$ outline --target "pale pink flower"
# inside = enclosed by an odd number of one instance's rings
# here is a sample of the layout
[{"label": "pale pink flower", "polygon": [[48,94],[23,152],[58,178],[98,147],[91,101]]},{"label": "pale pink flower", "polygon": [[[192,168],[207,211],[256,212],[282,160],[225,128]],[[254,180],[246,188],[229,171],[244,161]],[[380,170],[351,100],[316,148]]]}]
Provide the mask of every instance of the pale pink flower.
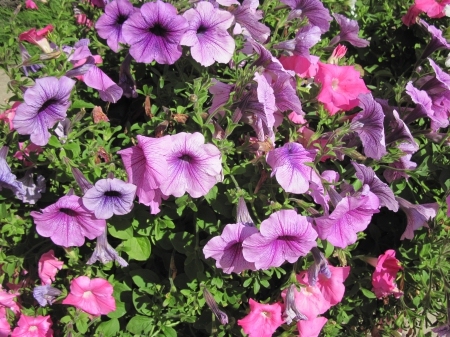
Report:
[{"label": "pale pink flower", "polygon": [[13,330],[11,337],[53,337],[53,330],[51,329],[52,323],[50,316],[39,316],[35,317],[23,315],[22,314],[18,322],[18,326]]},{"label": "pale pink flower", "polygon": [[105,315],[116,310],[116,305],[114,297],[112,296],[113,290],[113,286],[106,280],[99,278],[90,279],[86,276],[80,276],[80,277],[73,279],[70,286],[70,294],[61,302],[64,304],[72,305],[80,309],[85,312],[95,316]]},{"label": "pale pink flower", "polygon": [[38,273],[40,278],[43,285],[51,285],[52,281],[55,281],[55,276],[58,271],[62,269],[64,262],[57,259],[54,255],[54,251],[51,250],[41,256],[38,263]]},{"label": "pale pink flower", "polygon": [[249,300],[250,308],[250,312],[247,316],[240,320],[238,320],[238,324],[242,327],[245,333],[249,335],[249,337],[271,337],[276,330],[283,322],[282,316],[281,315],[282,311],[282,307],[280,303],[268,304],[261,304],[257,302],[252,299]]},{"label": "pale pink flower", "polygon": [[395,258],[395,250],[387,250],[386,252],[378,257],[377,263],[372,278],[373,291],[378,299],[386,296],[392,294],[397,298],[398,298],[404,294],[397,288],[397,286],[395,282],[398,271],[403,268],[400,264],[399,260]]}]

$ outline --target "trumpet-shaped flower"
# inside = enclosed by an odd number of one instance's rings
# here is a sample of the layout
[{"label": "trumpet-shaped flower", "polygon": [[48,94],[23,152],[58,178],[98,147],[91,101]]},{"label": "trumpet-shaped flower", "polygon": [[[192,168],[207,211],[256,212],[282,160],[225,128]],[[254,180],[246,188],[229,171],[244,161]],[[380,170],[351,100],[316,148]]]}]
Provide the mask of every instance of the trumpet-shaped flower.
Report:
[{"label": "trumpet-shaped flower", "polygon": [[319,27],[322,33],[324,33],[328,31],[330,27],[330,21],[332,21],[332,18],[329,13],[329,10],[325,8],[320,0],[281,0],[293,10],[289,13],[288,20],[296,18],[304,19],[306,17],[310,25]]},{"label": "trumpet-shaped flower", "polygon": [[88,266],[92,264],[99,260],[101,263],[105,264],[111,261],[117,261],[123,268],[129,265],[123,258],[119,256],[117,251],[108,243],[107,238],[107,229],[97,238],[97,243],[93,253],[89,260],[87,262]]},{"label": "trumpet-shaped flower", "polygon": [[286,324],[290,325],[293,321],[308,320],[308,318],[303,314],[299,311],[295,302],[295,293],[294,291],[296,287],[295,284],[291,284],[287,290],[284,300],[285,304],[285,309],[283,313],[283,319],[285,320]]},{"label": "trumpet-shaped flower", "polygon": [[257,269],[268,269],[271,267],[279,267],[286,261],[293,263],[297,261],[300,256],[305,256],[316,244],[317,233],[313,229],[309,219],[306,217],[298,214],[293,210],[281,210],[270,215],[270,217],[262,222],[260,228],[260,232],[250,236],[243,241],[243,253],[244,257],[247,261],[254,262]]},{"label": "trumpet-shaped flower", "polygon": [[11,337],[53,337],[53,330],[51,329],[52,323],[50,316],[39,316],[35,317],[27,316],[22,314],[17,324],[18,326],[12,331]]},{"label": "trumpet-shaped flower", "polygon": [[50,136],[48,129],[54,126],[58,121],[62,121],[66,117],[66,113],[71,103],[69,100],[72,89],[75,83],[75,81],[63,76],[59,80],[55,77],[47,77],[36,80],[36,84],[25,92],[24,97],[25,103],[23,103],[17,108],[15,116],[13,120],[14,126],[18,133],[24,135],[29,134],[32,142],[37,145],[46,145]]},{"label": "trumpet-shaped flower", "polygon": [[191,54],[194,59],[202,65],[206,67],[211,65],[216,61],[220,63],[225,63],[229,62],[233,54],[235,47],[234,39],[230,36],[227,30],[233,22],[233,15],[226,11],[219,9],[215,9],[213,5],[207,1],[203,1],[198,3],[196,7],[188,10],[182,16],[187,19],[189,26],[181,40],[181,44],[191,47]]},{"label": "trumpet-shaped flower", "polygon": [[180,15],[177,15],[177,9],[172,5],[158,0],[155,2],[147,2],[135,13],[129,17],[122,27],[122,34],[126,42],[131,45],[130,49],[130,53],[137,62],[150,63],[154,60],[161,64],[172,64],[181,57],[182,50],[180,44],[181,39],[188,26],[187,20]]},{"label": "trumpet-shaped flower", "polygon": [[447,41],[445,37],[443,36],[443,32],[439,29],[432,25],[429,25],[428,23],[421,19],[420,24],[426,28],[431,35],[431,39],[430,41],[422,53],[421,58],[423,59],[427,57],[435,51],[441,49],[450,49],[450,45]]},{"label": "trumpet-shaped flower", "polygon": [[64,262],[57,259],[54,254],[54,250],[51,250],[46,253],[42,255],[38,262],[38,274],[42,284],[45,285],[51,285],[52,281],[55,281],[55,277],[58,271],[62,269]]},{"label": "trumpet-shaped flower", "polygon": [[54,27],[52,25],[48,25],[42,29],[38,31],[37,32],[35,27],[27,31],[20,34],[19,37],[19,41],[26,41],[33,44],[38,46],[43,52],[48,53],[52,52],[53,50],[50,46],[50,45],[46,37],[48,33],[53,31]]},{"label": "trumpet-shaped flower", "polygon": [[10,309],[13,313],[18,314],[20,311],[20,309],[17,303],[17,302],[13,300],[20,294],[18,293],[10,293],[4,290],[3,290],[0,285],[0,309],[5,308],[6,308]]},{"label": "trumpet-shaped flower", "polygon": [[72,305],[80,309],[85,312],[95,316],[105,315],[116,310],[116,305],[114,297],[112,296],[113,290],[113,286],[106,280],[99,278],[90,279],[86,276],[81,276],[72,280],[70,287],[70,293],[62,302],[62,304]]},{"label": "trumpet-shaped flower", "polygon": [[282,42],[277,44],[273,46],[273,48],[288,51],[289,55],[295,55],[302,56],[310,60],[310,55],[309,50],[316,44],[320,41],[321,32],[319,27],[315,26],[308,25],[299,29],[296,35],[295,39]]},{"label": "trumpet-shaped flower", "polygon": [[48,237],[56,244],[64,247],[79,246],[83,245],[86,237],[92,240],[102,234],[105,228],[106,224],[105,220],[98,219],[88,210],[82,204],[81,198],[73,195],[68,195],[62,197],[55,203],[43,209],[41,213],[33,211],[30,214],[34,219],[37,231],[41,236]]},{"label": "trumpet-shaped flower", "polygon": [[318,280],[319,274],[325,275],[324,276],[329,279],[331,276],[331,272],[328,266],[328,262],[323,254],[317,247],[313,247],[311,250],[314,259],[314,263],[308,268],[308,281],[311,286],[315,286]]},{"label": "trumpet-shaped flower", "polygon": [[399,260],[395,259],[395,250],[387,250],[385,253],[379,256],[377,261],[376,268],[372,276],[372,280],[373,290],[378,299],[386,296],[393,293],[395,297],[398,298],[404,294],[400,291],[399,291],[395,282],[398,271],[403,268],[400,264]]},{"label": "trumpet-shaped flower", "polygon": [[247,316],[240,320],[238,320],[238,324],[242,327],[245,333],[249,335],[249,337],[271,337],[276,330],[283,322],[282,315],[281,317],[282,307],[280,303],[268,304],[261,304],[257,302],[252,299],[249,300],[250,308],[250,312]]}]

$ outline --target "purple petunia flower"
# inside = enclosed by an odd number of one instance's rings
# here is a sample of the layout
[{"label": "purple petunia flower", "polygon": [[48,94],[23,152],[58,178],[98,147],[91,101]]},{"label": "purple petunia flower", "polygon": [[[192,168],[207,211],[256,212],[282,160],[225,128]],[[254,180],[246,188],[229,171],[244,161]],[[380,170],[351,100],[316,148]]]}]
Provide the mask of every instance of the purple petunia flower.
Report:
[{"label": "purple petunia flower", "polygon": [[320,0],[282,0],[282,2],[289,6],[292,10],[288,16],[288,20],[291,20],[295,18],[300,18],[302,19],[307,18],[310,25],[319,27],[322,33],[324,33],[328,31],[330,27],[330,21],[332,21],[332,18],[329,13],[329,10],[325,8]]},{"label": "purple petunia flower", "polygon": [[[288,289],[284,300],[285,304],[285,309],[282,316],[286,323],[286,324],[291,325],[292,321],[296,321],[297,322],[303,320],[308,320],[307,316],[306,316],[299,311],[295,302],[295,288],[296,288],[295,284],[291,284]],[[315,248],[314,246],[313,249]]]},{"label": "purple petunia flower", "polygon": [[55,77],[47,77],[36,80],[36,84],[32,87],[26,90],[24,97],[25,102],[17,108],[15,116],[13,120],[14,126],[18,133],[24,135],[29,134],[31,140],[34,144],[42,146],[47,144],[50,134],[47,130],[54,126],[58,121],[62,121],[66,117],[66,113],[71,103],[69,100],[71,91],[76,82],[63,75],[59,80]]},{"label": "purple petunia flower", "polygon": [[290,40],[279,43],[273,46],[274,49],[281,49],[287,51],[289,56],[295,55],[304,57],[310,60],[310,55],[309,51],[311,47],[312,47],[320,41],[321,33],[320,28],[316,26],[307,25],[302,27],[297,31],[295,39]]},{"label": "purple petunia flower", "polygon": [[233,15],[226,11],[219,9],[215,9],[211,3],[204,1],[198,3],[196,7],[188,10],[182,16],[187,19],[189,26],[181,40],[181,45],[191,46],[191,54],[193,58],[203,66],[207,67],[211,65],[216,61],[220,63],[228,63],[232,57],[235,47],[235,41],[229,34],[227,30],[234,21]]},{"label": "purple petunia flower", "polygon": [[82,204],[81,198],[74,195],[67,195],[62,197],[55,203],[43,209],[41,213],[33,211],[30,214],[33,218],[36,225],[36,229],[39,234],[44,237],[50,237],[55,244],[65,247],[78,246],[83,246],[86,237],[92,240],[102,234],[106,226],[105,220],[98,219],[88,210]]},{"label": "purple petunia flower", "polygon": [[313,228],[308,218],[298,214],[293,210],[281,210],[270,215],[270,217],[262,222],[260,228],[260,233],[256,233],[243,241],[243,253],[244,257],[247,261],[254,262],[257,269],[267,269],[281,266],[286,260],[291,263],[296,262],[300,256],[306,256],[312,247],[316,246],[317,233]]},{"label": "purple petunia flower", "polygon": [[450,49],[450,45],[442,34],[443,34],[441,30],[432,25],[430,25],[422,19],[420,19],[420,24],[426,28],[431,35],[431,40],[425,48],[421,56],[422,59],[426,58],[430,55],[435,51],[441,49]]},{"label": "purple petunia flower", "polygon": [[256,270],[254,263],[246,260],[243,255],[242,250],[242,244],[245,239],[258,232],[258,228],[247,226],[241,223],[237,224],[229,224],[225,226],[221,235],[213,238],[204,246],[203,251],[205,258],[211,257],[216,260],[216,267],[223,269],[223,273],[231,274],[232,272],[239,273],[245,270]]},{"label": "purple petunia flower", "polygon": [[10,167],[6,161],[8,150],[8,146],[3,146],[0,150],[0,191],[5,188],[12,190],[15,195],[21,200],[23,196],[26,193],[23,186],[22,182],[18,181],[15,175],[11,171]]},{"label": "purple petunia flower", "polygon": [[266,160],[273,170],[271,176],[275,175],[278,182],[286,192],[301,194],[306,192],[309,189],[310,181],[314,181],[320,184],[320,179],[318,176],[310,166],[304,164],[314,162],[316,152],[312,150],[306,150],[301,144],[292,142],[293,143],[286,143],[283,147],[275,149],[267,153]]},{"label": "purple petunia flower", "polygon": [[315,286],[317,282],[319,274],[323,275],[330,280],[331,276],[331,272],[328,266],[328,262],[323,254],[317,247],[313,247],[311,250],[314,259],[314,263],[308,268],[308,281],[310,286]]},{"label": "purple petunia flower", "polygon": [[213,96],[213,97],[210,109],[207,111],[211,114],[216,112],[215,111],[227,103],[230,97],[231,93],[234,88],[234,85],[223,83],[215,79],[211,79],[211,83],[215,83],[208,89]]},{"label": "purple petunia flower", "polygon": [[33,169],[28,169],[25,173],[25,177],[18,179],[23,185],[24,190],[24,194],[19,197],[23,202],[31,204],[35,204],[37,200],[41,199],[41,193],[44,193],[46,189],[46,184],[45,179],[42,175],[38,175],[35,182],[33,178]]},{"label": "purple petunia flower", "polygon": [[99,36],[107,40],[107,44],[114,52],[118,52],[121,48],[119,43],[126,43],[122,33],[122,27],[124,23],[137,9],[127,0],[116,0],[108,4],[105,8],[105,13],[99,18],[95,24],[95,28],[97,31]]},{"label": "purple petunia flower", "polygon": [[134,185],[115,178],[109,178],[105,179],[102,179],[96,182],[94,186],[87,191],[82,198],[83,205],[89,210],[93,212],[98,219],[108,219],[114,215],[123,215],[129,213],[133,207],[133,203],[136,193],[137,186]]},{"label": "purple petunia flower", "polygon": [[339,42],[346,41],[350,42],[353,46],[362,48],[369,46],[370,42],[362,38],[358,37],[359,30],[359,26],[357,20],[352,20],[348,18],[341,14],[333,13],[334,18],[335,18],[339,25],[341,30],[339,34],[330,41],[329,46],[333,46]]},{"label": "purple petunia flower", "polygon": [[417,89],[413,86],[412,81],[409,81],[406,86],[406,93],[410,96],[412,100],[416,105],[413,111],[411,111],[404,119],[404,123],[408,124],[419,118],[427,117],[432,118],[434,117],[434,112],[432,109],[432,102],[426,91]]},{"label": "purple petunia flower", "polygon": [[[399,160],[389,164],[389,166],[395,169],[401,169],[399,170],[393,170],[387,169],[383,172],[383,176],[389,184],[395,180],[403,178],[408,179],[409,175],[403,170],[412,170],[416,168],[417,164],[411,161],[412,154],[407,154],[399,159]],[[400,145],[404,144],[400,144],[397,148],[402,149]]]},{"label": "purple petunia flower", "polygon": [[33,290],[33,296],[42,308],[48,305],[52,305],[56,297],[60,296],[62,292],[62,291],[50,285],[45,285],[41,286],[36,286]]},{"label": "purple petunia flower", "polygon": [[122,25],[122,33],[127,43],[131,45],[130,49],[130,53],[137,62],[150,63],[154,60],[161,64],[172,64],[181,57],[182,51],[180,43],[182,37],[188,27],[187,19],[177,14],[177,9],[172,5],[158,0],[155,2],[149,2],[144,4],[139,11],[130,16],[128,20]]},{"label": "purple petunia flower", "polygon": [[101,69],[94,65],[88,69],[88,71],[84,74],[83,79],[86,85],[97,90],[98,90],[101,99],[108,102],[115,103],[122,97],[123,92],[122,88],[112,81]]},{"label": "purple petunia flower", "polygon": [[364,151],[367,156],[378,160],[387,153],[386,148],[383,122],[384,118],[384,114],[381,105],[375,101],[370,93],[368,94],[361,94],[358,96],[359,100],[359,105],[363,110],[354,117],[350,125],[351,130],[356,132],[363,143]]},{"label": "purple petunia flower", "polygon": [[198,132],[190,134],[184,132],[173,135],[165,148],[167,164],[167,178],[162,183],[160,187],[161,192],[165,195],[173,195],[178,198],[187,192],[191,197],[196,198],[206,195],[213,186],[218,182],[222,180],[222,175],[221,154],[218,148],[212,144],[204,144],[204,136]]},{"label": "purple petunia flower", "polygon": [[97,239],[97,243],[92,255],[86,264],[91,265],[97,261],[99,261],[104,264],[114,260],[118,262],[123,268],[129,265],[124,259],[120,257],[115,249],[108,243],[107,238],[107,232],[106,227],[104,231]]},{"label": "purple petunia flower", "polygon": [[276,106],[279,111],[284,112],[291,110],[299,116],[304,116],[300,100],[296,92],[296,87],[295,78],[286,73],[279,73],[275,82],[276,83],[272,83],[272,88],[274,93]]},{"label": "purple petunia flower", "polygon": [[400,239],[401,240],[408,239],[412,240],[414,237],[414,231],[424,226],[428,228],[427,220],[428,221],[432,219],[436,216],[439,209],[439,204],[435,203],[421,204],[422,205],[413,204],[404,199],[400,197],[396,197],[396,201],[397,200],[402,211],[406,213],[407,219],[407,226],[405,230]]},{"label": "purple petunia flower", "polygon": [[405,122],[400,118],[398,113],[396,110],[392,110],[392,115],[391,119],[389,123],[390,128],[390,132],[386,138],[386,143],[388,144],[396,142],[400,142],[403,144],[409,144],[410,150],[406,153],[412,154],[418,151],[419,147]]},{"label": "purple petunia flower", "polygon": [[246,36],[250,35],[254,39],[262,43],[266,42],[270,34],[270,28],[259,22],[258,21],[264,17],[262,11],[255,9],[259,6],[259,2],[250,0],[244,0],[241,6],[238,6],[230,10],[234,16],[236,23],[233,32],[234,34],[238,34],[242,32]]},{"label": "purple petunia flower", "polygon": [[219,309],[217,303],[214,298],[212,294],[210,293],[206,287],[203,287],[203,295],[208,306],[218,319],[222,325],[228,324],[228,316],[224,312]]}]

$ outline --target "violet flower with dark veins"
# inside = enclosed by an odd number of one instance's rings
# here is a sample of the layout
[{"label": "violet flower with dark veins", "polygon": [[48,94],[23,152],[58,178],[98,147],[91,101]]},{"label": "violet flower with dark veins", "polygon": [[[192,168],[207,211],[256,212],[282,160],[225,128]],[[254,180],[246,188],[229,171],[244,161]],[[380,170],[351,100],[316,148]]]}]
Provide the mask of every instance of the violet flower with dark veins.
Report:
[{"label": "violet flower with dark veins", "polygon": [[107,230],[105,227],[105,231],[97,238],[97,242],[96,246],[92,255],[86,264],[91,265],[97,261],[99,261],[104,264],[114,260],[118,262],[122,267],[127,267],[128,263],[121,257],[119,256],[117,251],[108,243],[107,238]]},{"label": "violet flower with dark veins", "polygon": [[335,18],[339,25],[341,30],[339,34],[330,41],[329,46],[332,46],[339,42],[347,41],[356,47],[362,47],[360,48],[366,47],[371,43],[363,38],[358,37],[359,30],[359,26],[357,20],[352,20],[348,18],[341,14],[333,13],[334,18]]},{"label": "violet flower with dark veins", "polygon": [[270,28],[259,22],[258,21],[264,17],[262,11],[256,9],[259,3],[251,0],[244,0],[242,5],[230,10],[230,12],[234,15],[236,23],[233,32],[234,34],[238,34],[244,30],[244,35],[249,35],[245,33],[248,32],[252,38],[262,43],[266,42],[269,37],[270,33]]},{"label": "violet flower with dark veins", "polygon": [[297,18],[303,19],[306,17],[310,25],[319,27],[322,33],[324,33],[328,31],[330,27],[330,22],[333,20],[329,13],[329,10],[325,8],[320,0],[282,0],[281,2],[289,6],[293,10],[289,13],[288,20],[291,20]]},{"label": "violet flower with dark veins", "polygon": [[42,308],[48,305],[52,305],[56,297],[60,296],[62,292],[62,291],[50,285],[45,285],[41,286],[36,286],[33,290],[33,296]]},{"label": "violet flower with dark veins", "polygon": [[442,34],[443,34],[441,30],[432,25],[430,25],[422,19],[420,19],[420,24],[426,28],[431,35],[431,40],[422,53],[421,58],[422,60],[430,55],[435,51],[441,49],[450,49],[450,45]]}]

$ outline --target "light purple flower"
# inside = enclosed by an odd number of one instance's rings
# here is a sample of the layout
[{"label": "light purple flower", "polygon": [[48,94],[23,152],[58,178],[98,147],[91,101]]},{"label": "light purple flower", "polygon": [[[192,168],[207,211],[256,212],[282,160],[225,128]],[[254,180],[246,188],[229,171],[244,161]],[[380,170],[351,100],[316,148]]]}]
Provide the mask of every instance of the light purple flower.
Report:
[{"label": "light purple flower", "polygon": [[405,154],[407,155],[403,156],[397,161],[393,163],[389,164],[389,166],[396,169],[401,169],[399,170],[394,170],[386,169],[383,173],[383,175],[387,182],[390,183],[395,180],[403,178],[408,179],[409,175],[403,170],[412,170],[416,168],[417,164],[416,163],[411,161],[412,154]]},{"label": "light purple flower", "polygon": [[359,105],[363,110],[354,117],[350,125],[351,130],[356,132],[363,143],[364,151],[367,156],[378,160],[387,153],[386,148],[383,122],[384,118],[384,114],[381,105],[375,101],[370,93],[368,94],[361,94],[358,96],[359,100]]},{"label": "light purple flower", "polygon": [[93,212],[98,219],[108,219],[114,215],[123,215],[129,213],[133,207],[133,203],[136,193],[137,186],[134,185],[115,178],[109,179],[102,179],[96,182],[94,186],[87,191],[82,198],[83,205],[89,210]]},{"label": "light purple flower", "polygon": [[432,107],[433,103],[427,92],[424,90],[420,90],[413,86],[412,81],[409,81],[406,86],[406,93],[410,96],[412,100],[416,105],[413,111],[408,114],[404,119],[404,123],[408,124],[415,120],[419,118],[428,117],[433,120],[435,118],[433,109]]},{"label": "light purple flower", "polygon": [[216,61],[220,63],[227,63],[231,60],[235,47],[235,41],[229,34],[227,30],[234,21],[233,15],[226,11],[219,9],[215,9],[211,3],[204,1],[197,3],[197,7],[187,10],[182,16],[187,19],[189,26],[181,40],[181,45],[191,46],[191,54],[193,58],[203,66],[207,67],[211,65]]},{"label": "light purple flower", "polygon": [[450,45],[442,34],[442,31],[438,29],[434,26],[427,23],[422,19],[420,19],[420,24],[426,28],[431,35],[431,40],[422,53],[421,57],[422,59],[426,58],[435,51],[441,49],[450,49]]},{"label": "light purple flower", "polygon": [[120,257],[115,249],[108,243],[107,238],[107,231],[106,227],[104,231],[97,239],[96,246],[92,255],[86,264],[91,265],[95,263],[96,261],[100,261],[101,263],[105,264],[111,261],[117,261],[123,268],[129,265],[124,259]]},{"label": "light purple flower", "polygon": [[330,21],[332,21],[332,18],[329,13],[329,10],[325,8],[320,0],[282,0],[282,2],[289,6],[292,10],[288,16],[288,20],[291,20],[295,18],[299,18],[304,19],[306,16],[310,25],[319,27],[322,33],[324,33],[328,31],[330,27]]},{"label": "light purple flower", "polygon": [[204,144],[205,139],[202,134],[198,133],[189,134],[184,132],[171,136],[171,141],[166,145],[167,177],[162,183],[160,187],[161,192],[165,195],[173,195],[178,198],[187,192],[191,197],[196,198],[206,195],[213,186],[218,182],[222,180],[222,175],[221,154],[218,148],[212,144]]},{"label": "light purple flower", "polygon": [[10,189],[20,200],[26,194],[22,182],[18,181],[15,175],[11,173],[11,169],[7,163],[6,159],[8,152],[8,146],[3,146],[0,150],[0,192],[4,188]]},{"label": "light purple flower", "polygon": [[28,169],[25,173],[24,177],[17,180],[23,184],[24,191],[25,193],[19,197],[23,202],[31,204],[35,204],[41,197],[41,193],[44,193],[46,189],[46,184],[45,179],[42,175],[38,175],[35,182],[33,178],[33,169]]},{"label": "light purple flower", "polygon": [[317,231],[320,239],[329,241],[334,246],[344,248],[351,244],[355,243],[357,239],[357,233],[366,229],[370,222],[374,213],[379,213],[379,198],[374,194],[370,192],[359,197],[346,196],[339,201],[331,214],[314,219]]},{"label": "light purple flower", "polygon": [[399,142],[403,144],[408,144],[410,149],[407,153],[412,154],[418,151],[419,147],[405,122],[400,118],[398,113],[396,110],[392,110],[392,117],[389,123],[390,128],[390,132],[386,138],[386,143],[388,144],[396,142]]},{"label": "light purple flower", "polygon": [[[284,300],[285,304],[285,309],[282,316],[286,323],[286,324],[290,325],[293,321],[308,320],[307,316],[306,316],[299,311],[295,302],[295,291],[296,287],[295,284],[291,284],[288,289]],[[314,246],[313,249],[315,248]]]},{"label": "light purple flower", "polygon": [[392,211],[397,212],[398,210],[398,203],[395,199],[394,194],[388,185],[382,182],[376,175],[372,168],[366,166],[352,161],[351,163],[354,167],[356,171],[356,177],[361,181],[362,185],[368,185],[371,192],[375,194],[379,198],[380,206],[385,206]]},{"label": "light purple flower", "polygon": [[306,150],[301,144],[292,142],[290,143],[286,143],[283,147],[275,149],[267,153],[266,160],[273,170],[271,176],[275,175],[278,182],[286,192],[289,192],[299,194],[305,193],[309,188],[310,181],[315,181],[320,182],[320,178],[318,176],[310,166],[304,164],[314,162],[316,153],[312,150]]},{"label": "light purple flower", "polygon": [[400,197],[396,197],[396,201],[397,200],[402,211],[406,213],[407,219],[407,226],[405,230],[400,239],[401,240],[408,239],[412,240],[414,237],[414,231],[424,226],[428,228],[427,222],[435,217],[436,217],[439,207],[439,203],[432,203],[417,205],[418,204],[413,204],[404,199]]},{"label": "light purple flower", "polygon": [[237,223],[242,224],[249,227],[255,227],[254,223],[250,215],[244,199],[243,197],[239,197],[237,209],[237,214],[236,219],[237,217]]},{"label": "light purple flower", "polygon": [[266,42],[270,34],[270,28],[259,22],[258,21],[264,17],[262,11],[256,9],[259,3],[255,3],[255,1],[249,0],[244,0],[241,6],[236,7],[231,9],[231,13],[234,15],[236,23],[233,33],[238,34],[243,31],[244,35],[249,35],[254,39],[262,43]]},{"label": "light purple flower", "polygon": [[83,246],[86,237],[92,240],[102,234],[106,226],[106,221],[95,218],[94,214],[85,208],[82,204],[81,198],[74,195],[67,195],[62,197],[55,203],[47,207],[40,212],[32,211],[30,214],[33,218],[36,225],[36,229],[39,234],[44,237],[50,237],[55,244],[65,247],[78,246]]},{"label": "light purple flower", "polygon": [[317,282],[319,274],[323,275],[330,280],[331,276],[331,272],[328,266],[328,261],[326,260],[324,255],[317,247],[313,247],[311,250],[314,259],[314,263],[308,268],[308,282],[310,286],[315,286]]},{"label": "light purple flower", "polygon": [[258,232],[257,228],[244,225],[244,224],[239,223],[237,224],[229,224],[225,226],[221,235],[213,238],[204,246],[203,251],[205,258],[211,257],[216,260],[216,267],[222,269],[224,273],[230,274],[234,272],[238,274],[245,270],[256,270],[254,263],[246,260],[243,255],[242,250],[242,242],[248,237]]},{"label": "light purple flower", "polygon": [[99,18],[95,24],[95,28],[97,31],[99,36],[107,40],[107,44],[114,52],[118,52],[121,48],[118,43],[126,44],[126,42],[122,34],[122,27],[124,23],[137,9],[127,0],[115,0],[105,6],[105,13]]},{"label": "light purple flower", "polygon": [[119,80],[118,84],[123,90],[123,95],[128,98],[137,98],[138,94],[136,91],[136,83],[131,73],[130,68],[132,58],[130,54],[127,54],[122,63],[120,67],[119,76]]},{"label": "light purple flower", "polygon": [[295,39],[284,41],[273,46],[274,49],[281,49],[288,52],[287,54],[291,56],[293,55],[302,56],[310,60],[310,55],[309,50],[320,41],[321,33],[320,27],[315,26],[307,25],[302,27],[297,31]]},{"label": "light purple flower", "polygon": [[168,165],[165,155],[171,146],[171,137],[167,136],[160,138],[153,138],[137,135],[138,145],[116,152],[121,155],[128,177],[128,182],[137,186],[136,192],[140,203],[151,207],[151,213],[156,214],[160,211],[159,207],[163,199],[168,198],[160,192],[159,186],[168,178]]},{"label": "light purple flower", "polygon": [[88,69],[88,71],[84,74],[83,79],[86,85],[99,91],[100,98],[104,101],[115,103],[122,97],[123,92],[122,88],[112,81],[101,69],[94,65]]},{"label": "light purple flower", "polygon": [[48,305],[52,305],[56,297],[60,296],[62,293],[62,291],[50,285],[45,285],[41,286],[36,286],[33,290],[33,296],[42,308]]},{"label": "light purple flower", "polygon": [[330,41],[329,46],[332,46],[339,42],[346,41],[350,42],[353,46],[362,48],[369,46],[370,42],[362,38],[358,37],[359,30],[359,26],[357,20],[352,20],[348,18],[341,14],[333,13],[334,18],[335,18],[339,25],[341,30],[339,34]]},{"label": "light purple flower", "polygon": [[215,79],[211,79],[211,83],[215,83],[208,89],[213,96],[213,97],[210,109],[208,111],[210,114],[213,113],[228,102],[229,99],[232,91],[234,89],[234,85],[223,83]]},{"label": "light purple flower", "polygon": [[303,116],[304,114],[301,104],[300,100],[296,92],[296,85],[295,78],[286,73],[279,73],[275,82],[271,84],[274,93],[276,106],[279,111],[284,112],[291,110],[297,114]]},{"label": "light purple flower", "polygon": [[130,53],[137,62],[150,63],[155,59],[157,63],[164,64],[172,64],[181,57],[182,52],[180,41],[188,26],[187,20],[180,15],[177,15],[177,9],[172,5],[158,0],[155,2],[148,2],[142,5],[139,11],[133,14],[122,26],[122,33],[127,43],[131,45],[130,49]]},{"label": "light purple flower", "polygon": [[47,144],[50,137],[48,129],[54,126],[58,121],[62,121],[66,117],[66,113],[71,103],[69,100],[71,91],[76,82],[63,75],[59,80],[55,77],[47,77],[36,80],[36,84],[32,87],[26,90],[24,97],[25,102],[18,106],[13,122],[14,126],[18,133],[24,135],[29,134],[31,140],[34,144],[42,146]]},{"label": "light purple flower", "polygon": [[260,228],[260,233],[256,233],[243,241],[243,253],[244,257],[247,261],[254,262],[257,269],[268,269],[272,267],[279,267],[286,261],[293,263],[297,261],[300,256],[306,256],[312,247],[316,247],[316,242],[317,234],[313,228],[308,218],[298,214],[293,210],[281,210],[270,215],[270,217],[262,222]]}]

